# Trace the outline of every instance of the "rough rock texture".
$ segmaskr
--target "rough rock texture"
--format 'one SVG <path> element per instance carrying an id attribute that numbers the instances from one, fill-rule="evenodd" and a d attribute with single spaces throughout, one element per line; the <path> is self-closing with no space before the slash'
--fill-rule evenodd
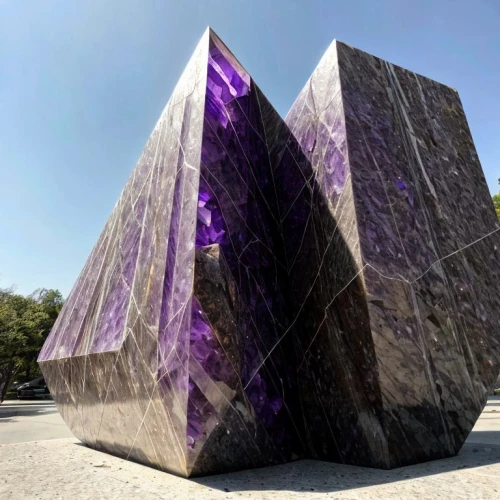
<path id="1" fill-rule="evenodd" d="M 312 164 L 318 184 L 347 247 L 336 247 L 332 257 L 321 250 L 323 269 L 335 265 L 335 260 L 349 260 L 329 282 L 321 272 L 318 281 L 324 280 L 324 289 L 319 284 L 312 290 L 310 305 L 303 310 L 308 322 L 305 335 L 309 341 L 299 366 L 299 379 L 310 400 L 305 410 L 314 442 L 312 449 L 315 457 L 355 464 L 388 468 L 457 454 L 486 403 L 487 392 L 499 373 L 500 309 L 500 234 L 486 184 L 457 91 L 338 42 L 333 42 L 285 119 Z M 344 282 L 353 279 L 360 285 L 346 298 Z M 294 293 L 303 293 L 301 281 Z M 308 390 L 315 384 L 319 388 L 314 393 Z"/>
<path id="2" fill-rule="evenodd" d="M 479 414 L 498 371 L 499 274 L 497 234 L 464 248 L 495 229 L 495 216 L 456 92 L 337 43 L 332 46 L 290 112 L 287 127 L 242 66 L 212 31 L 207 30 L 175 89 L 137 165 L 40 354 L 39 361 L 60 412 L 73 433 L 88 446 L 184 476 L 201 475 L 274 464 L 305 457 L 386 468 L 456 454 Z"/>

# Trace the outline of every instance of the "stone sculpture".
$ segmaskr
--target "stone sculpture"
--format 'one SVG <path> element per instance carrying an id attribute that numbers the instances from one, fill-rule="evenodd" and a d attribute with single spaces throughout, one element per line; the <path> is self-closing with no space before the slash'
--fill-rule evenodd
<path id="1" fill-rule="evenodd" d="M 298 378 L 308 384 L 321 379 L 323 390 L 311 395 L 310 408 L 322 407 L 324 411 L 317 417 L 312 438 L 318 457 L 355 464 L 388 468 L 454 455 L 459 451 L 486 403 L 488 389 L 499 371 L 500 267 L 500 238 L 487 187 L 458 94 L 453 89 L 338 42 L 332 43 L 285 119 L 312 164 L 319 185 L 356 265 L 356 279 L 360 281 L 360 299 L 343 324 L 332 317 L 345 311 L 350 301 L 342 301 L 342 282 L 329 288 L 332 299 L 320 289 L 314 294 L 315 308 L 327 310 L 321 323 L 312 318 L 304 332 L 312 337 L 299 366 Z"/>
<path id="2" fill-rule="evenodd" d="M 487 392 L 499 372 L 500 266 L 498 225 L 457 92 L 338 42 L 333 43 L 283 121 L 241 65 L 213 32 L 207 29 L 168 102 L 120 198 L 40 354 L 39 361 L 60 412 L 73 433 L 89 446 L 187 477 L 279 463 L 303 457 L 388 468 L 456 454 L 485 404 Z"/>

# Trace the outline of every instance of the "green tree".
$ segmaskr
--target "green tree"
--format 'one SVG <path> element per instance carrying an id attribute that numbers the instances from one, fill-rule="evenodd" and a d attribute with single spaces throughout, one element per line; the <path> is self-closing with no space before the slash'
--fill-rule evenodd
<path id="1" fill-rule="evenodd" d="M 493 201 L 496 212 L 499 219 L 500 221 L 500 193 L 498 194 L 493 196 Z"/>
<path id="2" fill-rule="evenodd" d="M 38 354 L 58 315 L 63 303 L 62 295 L 56 290 L 39 289 L 27 297 L 14 293 L 13 289 L 2 289 L 0 293 L 0 403 L 4 399 L 12 379 L 16 374 L 24 372 L 27 377 L 35 376 L 40 372 L 36 361 Z"/>
<path id="3" fill-rule="evenodd" d="M 40 288 L 27 297 L 31 302 L 31 306 L 24 317 L 27 324 L 26 332 L 27 336 L 31 336 L 31 348 L 26 350 L 21 364 L 27 378 L 31 378 L 35 376 L 39 373 L 39 367 L 37 361 L 38 355 L 42 346 L 58 316 L 64 302 L 62 295 L 58 290 Z"/>

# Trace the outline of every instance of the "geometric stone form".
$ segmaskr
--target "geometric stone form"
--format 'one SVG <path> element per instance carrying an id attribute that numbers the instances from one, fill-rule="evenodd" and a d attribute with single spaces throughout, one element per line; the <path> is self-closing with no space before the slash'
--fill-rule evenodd
<path id="1" fill-rule="evenodd" d="M 474 242 L 496 229 L 495 214 L 456 92 L 336 42 L 330 47 L 284 123 L 254 82 L 217 36 L 209 28 L 196 48 L 40 354 L 39 361 L 59 411 L 74 434 L 88 446 L 187 477 L 262 466 L 307 457 L 386 468 L 455 454 L 485 404 L 487 390 L 498 374 L 499 297 L 498 233 Z"/>
<path id="2" fill-rule="evenodd" d="M 343 252 L 338 247 L 336 259 L 355 259 L 359 289 L 357 298 L 343 296 L 344 279 L 355 277 L 350 267 L 340 271 L 343 281 L 331 280 L 330 293 L 325 295 L 320 284 L 313 292 L 308 327 L 303 329 L 307 341 L 298 376 L 308 395 L 314 457 L 373 467 L 390 468 L 453 455 L 459 451 L 486 403 L 487 395 L 500 370 L 500 235 L 486 184 L 458 94 L 452 89 L 334 40 L 285 119 L 310 160 L 323 193 L 347 245 Z M 320 380 L 321 390 L 308 392 L 307 387 Z M 334 315 L 349 315 L 342 324 Z"/>
<path id="3" fill-rule="evenodd" d="M 311 167 L 295 141 L 292 149 L 289 130 L 238 62 L 213 32 L 207 29 L 147 143 L 137 165 L 38 358 L 59 410 L 74 434 L 89 446 L 185 476 L 199 475 L 284 462 L 302 453 L 301 435 L 292 419 L 291 396 L 296 390 L 289 336 L 267 357 L 287 328 L 285 243 L 281 229 L 280 210 L 287 209 L 302 189 L 305 175 L 311 177 Z M 278 205 L 278 190 L 273 180 L 285 174 L 292 183 Z M 296 206 L 301 207 L 307 200 L 302 197 Z"/>

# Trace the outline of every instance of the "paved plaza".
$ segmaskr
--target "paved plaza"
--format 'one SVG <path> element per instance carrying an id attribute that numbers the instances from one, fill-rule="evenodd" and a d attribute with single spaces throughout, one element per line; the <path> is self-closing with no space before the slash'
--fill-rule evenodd
<path id="1" fill-rule="evenodd" d="M 73 500 L 86 499 L 166 499 L 183 498 L 208 500 L 215 499 L 261 499 L 265 500 L 286 499 L 385 499 L 389 498 L 408 499 L 500 499 L 500 398 L 496 397 L 490 400 L 465 445 L 457 457 L 386 471 L 305 460 L 278 466 L 189 480 L 184 479 L 89 449 L 73 438 L 51 402 L 27 402 L 7 401 L 0 405 L 0 500 L 69 498 Z"/>

